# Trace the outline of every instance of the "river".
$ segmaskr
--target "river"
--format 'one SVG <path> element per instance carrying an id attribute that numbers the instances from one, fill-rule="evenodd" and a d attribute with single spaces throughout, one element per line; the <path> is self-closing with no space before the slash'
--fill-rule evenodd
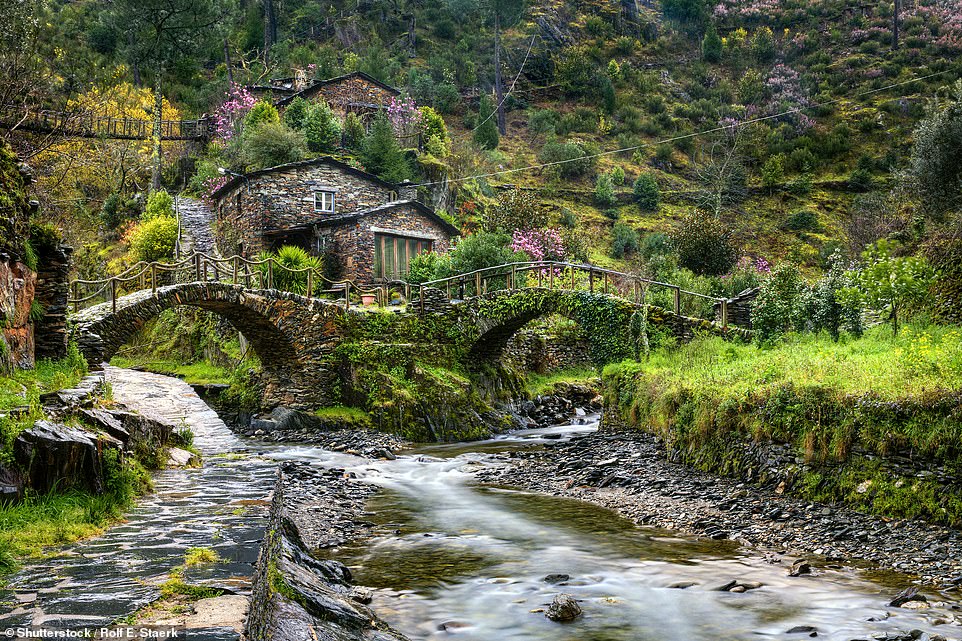
<path id="1" fill-rule="evenodd" d="M 575 438 L 598 427 L 591 416 L 573 425 L 518 433 L 479 443 L 424 447 L 389 461 L 372 461 L 312 447 L 266 444 L 240 439 L 182 382 L 162 376 L 111 368 L 108 372 L 116 399 L 144 412 L 154 412 L 190 426 L 207 462 L 202 470 L 169 470 L 155 475 L 157 491 L 132 510 L 126 522 L 95 539 L 72 546 L 13 577 L 10 586 L 17 614 L 0 617 L 0 628 L 13 622 L 61 627 L 98 625 L 126 617 L 156 597 L 157 585 L 192 546 L 214 547 L 225 560 L 194 577 L 245 594 L 265 522 L 266 504 L 278 460 L 301 460 L 348 469 L 381 488 L 369 504 L 378 528 L 374 539 L 328 553 L 351 567 L 357 583 L 376 589 L 372 608 L 412 640 L 454 638 L 472 641 L 716 641 L 777 638 L 808 638 L 809 632 L 786 635 L 795 626 L 817 627 L 819 638 L 843 641 L 916 628 L 935 632 L 928 613 L 885 607 L 894 589 L 850 567 L 824 571 L 817 576 L 792 578 L 756 550 L 639 527 L 609 511 L 584 502 L 475 484 L 471 470 L 494 463 L 488 453 L 536 446 L 547 438 Z M 579 598 L 584 615 L 571 624 L 548 621 L 542 609 L 561 591 Z M 229 629 L 199 627 L 192 638 L 237 638 Z M 716 590 L 734 579 L 763 585 L 742 594 Z"/>

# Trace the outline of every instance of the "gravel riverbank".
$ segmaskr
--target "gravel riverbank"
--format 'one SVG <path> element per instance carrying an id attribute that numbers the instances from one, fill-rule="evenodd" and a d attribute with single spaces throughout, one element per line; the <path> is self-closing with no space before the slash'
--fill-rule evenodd
<path id="1" fill-rule="evenodd" d="M 773 562 L 790 563 L 803 556 L 815 566 L 863 561 L 875 567 L 917 576 L 920 584 L 941 590 L 945 599 L 962 599 L 962 532 L 917 521 L 899 521 L 858 513 L 844 508 L 804 502 L 771 490 L 707 474 L 667 461 L 664 449 L 656 437 L 638 432 L 614 433 L 598 432 L 570 441 L 547 444 L 543 449 L 512 452 L 499 455 L 504 464 L 478 472 L 481 481 L 581 499 L 612 508 L 640 524 L 718 539 L 731 539 L 767 552 Z"/>

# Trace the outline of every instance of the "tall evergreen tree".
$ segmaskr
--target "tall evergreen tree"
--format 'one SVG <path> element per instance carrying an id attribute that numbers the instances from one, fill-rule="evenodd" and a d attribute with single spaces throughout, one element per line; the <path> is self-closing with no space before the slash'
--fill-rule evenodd
<path id="1" fill-rule="evenodd" d="M 499 132 L 494 116 L 494 107 L 489 96 L 485 95 L 481 97 L 479 112 L 479 122 L 481 123 L 475 130 L 473 136 L 475 143 L 480 147 L 484 149 L 497 149 L 499 142 Z"/>
<path id="2" fill-rule="evenodd" d="M 374 122 L 369 133 L 362 142 L 360 157 L 366 170 L 389 182 L 398 183 L 411 178 L 413 174 L 410 162 L 399 145 L 390 122 L 383 113 L 379 113 Z"/>

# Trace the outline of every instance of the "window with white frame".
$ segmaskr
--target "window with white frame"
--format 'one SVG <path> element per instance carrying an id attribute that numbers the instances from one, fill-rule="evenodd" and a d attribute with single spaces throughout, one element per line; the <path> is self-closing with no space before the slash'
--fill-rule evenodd
<path id="1" fill-rule="evenodd" d="M 314 211 L 318 212 L 335 213 L 335 202 L 336 192 L 328 190 L 314 191 Z"/>

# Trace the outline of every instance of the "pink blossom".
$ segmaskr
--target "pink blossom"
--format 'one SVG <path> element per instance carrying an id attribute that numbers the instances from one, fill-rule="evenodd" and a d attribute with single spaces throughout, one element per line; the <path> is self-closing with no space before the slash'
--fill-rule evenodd
<path id="1" fill-rule="evenodd" d="M 225 142 L 231 140 L 236 132 L 236 125 L 257 101 L 252 94 L 244 87 L 236 83 L 232 83 L 230 89 L 225 95 L 225 101 L 218 108 L 213 117 L 215 122 L 217 138 Z"/>
<path id="2" fill-rule="evenodd" d="M 391 122 L 396 134 L 404 134 L 414 131 L 415 127 L 419 124 L 422 116 L 415 102 L 411 97 L 392 98 L 386 109 L 388 117 Z"/>
<path id="3" fill-rule="evenodd" d="M 512 251 L 523 251 L 534 261 L 551 260 L 564 260 L 565 252 L 564 243 L 560 231 L 554 228 L 547 229 L 517 230 L 513 231 L 511 247 Z"/>

